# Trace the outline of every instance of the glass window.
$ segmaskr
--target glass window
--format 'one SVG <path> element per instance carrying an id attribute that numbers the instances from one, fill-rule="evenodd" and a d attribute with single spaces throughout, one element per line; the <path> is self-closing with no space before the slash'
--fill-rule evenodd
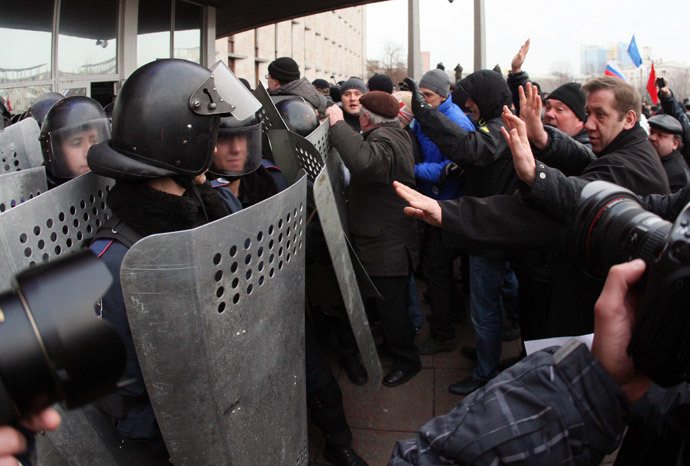
<path id="1" fill-rule="evenodd" d="M 139 67 L 158 58 L 170 58 L 171 22 L 171 12 L 172 4 L 171 0 L 139 0 L 138 26 L 137 47 L 137 66 Z"/>
<path id="2" fill-rule="evenodd" d="M 200 6 L 177 0 L 175 6 L 175 23 L 174 46 L 174 57 L 184 59 L 198 63 L 201 63 L 201 33 L 203 17 L 202 7 Z"/>
<path id="3" fill-rule="evenodd" d="M 41 85 L 25 87 L 21 87 L 0 89 L 0 96 L 5 99 L 7 105 L 9 105 L 9 109 L 13 115 L 20 114 L 28 110 L 36 99 L 36 98 L 45 93 L 51 92 L 51 88 L 49 84 Z"/>
<path id="4" fill-rule="evenodd" d="M 49 80 L 51 76 L 51 53 L 53 6 L 53 0 L 22 1 L 18 0 L 0 0 L 0 44 L 4 44 L 0 48 L 0 83 L 7 83 L 23 81 Z"/>
<path id="5" fill-rule="evenodd" d="M 96 2 L 85 2 L 77 0 L 61 0 L 58 43 L 58 71 L 60 75 L 104 75 L 117 73 L 117 64 L 116 60 L 117 42 L 118 0 L 103 0 Z"/>

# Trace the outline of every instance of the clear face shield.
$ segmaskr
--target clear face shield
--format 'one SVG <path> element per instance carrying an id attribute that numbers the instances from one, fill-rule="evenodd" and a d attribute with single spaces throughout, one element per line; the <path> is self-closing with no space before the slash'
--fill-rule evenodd
<path id="1" fill-rule="evenodd" d="M 229 68 L 221 61 L 217 61 L 210 70 L 211 74 L 191 95 L 189 103 L 190 107 L 195 113 L 203 115 L 231 114 L 239 120 L 244 120 L 252 116 L 261 108 L 261 104 L 247 88 L 237 79 Z"/>
<path id="2" fill-rule="evenodd" d="M 238 177 L 255 171 L 261 164 L 262 159 L 261 132 L 261 123 L 248 126 L 232 128 L 220 128 L 213 159 L 209 172 L 216 176 L 227 177 Z"/>
<path id="3" fill-rule="evenodd" d="M 50 155 L 48 161 L 50 171 L 55 177 L 67 179 L 76 177 L 90 170 L 87 161 L 87 154 L 90 147 L 110 138 L 110 123 L 108 118 L 100 118 L 63 127 L 50 133 Z"/>

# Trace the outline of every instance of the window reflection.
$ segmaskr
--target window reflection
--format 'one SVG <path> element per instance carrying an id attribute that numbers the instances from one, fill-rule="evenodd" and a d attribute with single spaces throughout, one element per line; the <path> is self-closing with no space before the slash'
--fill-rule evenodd
<path id="1" fill-rule="evenodd" d="M 171 20 L 171 12 L 172 4 L 170 0 L 139 0 L 138 26 L 137 47 L 137 66 L 139 67 L 151 61 L 161 58 L 170 58 Z"/>
<path id="2" fill-rule="evenodd" d="M 38 97 L 43 94 L 51 91 L 50 85 L 37 85 L 39 86 L 34 86 L 10 88 L 0 89 L 0 95 L 9 105 L 9 109 L 13 115 L 22 113 L 28 110 L 36 99 Z"/>
<path id="3" fill-rule="evenodd" d="M 60 13 L 58 47 L 58 71 L 60 75 L 100 75 L 117 73 L 116 57 L 117 45 L 117 34 L 118 0 L 102 0 L 98 2 L 84 2 L 77 0 L 61 0 Z"/>
<path id="4" fill-rule="evenodd" d="M 175 24 L 174 47 L 174 57 L 189 60 L 197 63 L 201 63 L 201 45 L 202 7 L 178 0 L 175 7 Z"/>
<path id="5" fill-rule="evenodd" d="M 51 38 L 53 7 L 53 0 L 20 1 L 0 0 L 0 44 L 4 44 L 0 48 L 0 83 L 7 83 L 25 81 L 47 80 L 51 78 Z"/>

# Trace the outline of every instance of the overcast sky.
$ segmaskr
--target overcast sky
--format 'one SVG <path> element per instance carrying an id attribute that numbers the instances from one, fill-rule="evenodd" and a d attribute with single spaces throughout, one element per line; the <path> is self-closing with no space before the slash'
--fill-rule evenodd
<path id="1" fill-rule="evenodd" d="M 511 59 L 527 38 L 531 38 L 531 47 L 524 68 L 533 75 L 547 74 L 556 69 L 562 70 L 565 63 L 570 63 L 570 73 L 579 74 L 581 44 L 606 46 L 621 42 L 628 44 L 634 33 L 641 54 L 644 46 L 652 47 L 652 59 L 690 64 L 690 0 L 675 0 L 654 3 L 648 0 L 581 0 L 577 2 L 534 0 L 485 0 L 486 12 L 487 66 L 491 68 L 498 63 L 505 70 L 509 68 Z M 430 51 L 431 67 L 442 60 L 448 72 L 459 62 L 468 72 L 473 66 L 473 0 L 467 0 L 420 0 L 421 51 Z M 369 59 L 381 59 L 386 43 L 401 46 L 403 59 L 407 60 L 407 0 L 391 0 L 367 5 L 367 54 Z M 662 7 L 665 12 L 662 16 L 657 13 Z"/>

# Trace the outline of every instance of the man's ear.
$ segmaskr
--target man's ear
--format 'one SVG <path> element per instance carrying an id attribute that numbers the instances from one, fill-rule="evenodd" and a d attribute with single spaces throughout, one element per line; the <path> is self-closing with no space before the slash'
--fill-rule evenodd
<path id="1" fill-rule="evenodd" d="M 637 114 L 634 110 L 630 110 L 625 114 L 624 121 L 624 129 L 627 130 L 633 128 L 635 124 L 637 121 Z"/>

